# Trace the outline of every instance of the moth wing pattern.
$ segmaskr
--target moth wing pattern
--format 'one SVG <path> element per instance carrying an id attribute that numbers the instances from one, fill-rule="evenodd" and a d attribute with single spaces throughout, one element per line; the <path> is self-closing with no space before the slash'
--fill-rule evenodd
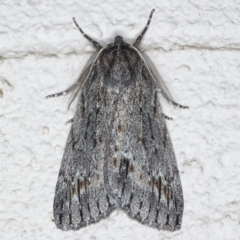
<path id="1" fill-rule="evenodd" d="M 123 41 L 122 37 L 117 36 L 112 44 L 100 49 L 88 72 L 82 86 L 78 104 L 66 145 L 56 186 L 54 202 L 54 218 L 57 227 L 63 230 L 77 230 L 90 224 L 97 222 L 106 217 L 113 211 L 117 209 L 123 210 L 127 215 L 143 224 L 162 230 L 174 231 L 180 229 L 182 220 L 183 208 L 183 196 L 180 178 L 174 153 L 157 94 L 159 87 L 156 80 L 143 57 L 136 47 L 132 47 Z M 97 47 L 102 47 L 95 42 Z"/>
<path id="2" fill-rule="evenodd" d="M 126 75 L 121 78 L 125 84 L 123 88 L 124 90 L 120 95 L 108 89 L 109 94 L 108 98 L 110 111 L 114 111 L 113 126 L 110 133 L 109 150 L 109 155 L 107 160 L 110 191 L 120 204 L 120 208 L 126 212 L 131 218 L 135 219 L 144 224 L 160 229 L 172 231 L 179 229 L 181 225 L 183 209 L 183 197 L 180 179 L 172 146 L 167 130 L 164 117 L 161 110 L 157 93 L 158 87 L 148 67 L 137 49 L 126 47 L 120 55 L 124 55 Z M 107 62 L 107 55 L 105 55 L 105 62 L 111 63 L 116 61 L 109 59 Z M 114 102 L 116 102 L 116 106 L 114 110 Z"/>
<path id="3" fill-rule="evenodd" d="M 103 131 L 103 139 L 96 139 L 97 129 L 97 120 L 99 116 L 98 103 L 97 99 L 100 79 L 95 79 L 100 77 L 95 66 L 93 66 L 82 90 L 77 109 L 66 145 L 56 186 L 54 202 L 54 216 L 57 227 L 63 230 L 77 230 L 80 228 L 96 222 L 108 216 L 117 207 L 112 203 L 111 203 L 105 191 L 103 177 L 103 153 L 100 151 L 104 151 L 100 144 L 105 141 L 106 132 Z"/>

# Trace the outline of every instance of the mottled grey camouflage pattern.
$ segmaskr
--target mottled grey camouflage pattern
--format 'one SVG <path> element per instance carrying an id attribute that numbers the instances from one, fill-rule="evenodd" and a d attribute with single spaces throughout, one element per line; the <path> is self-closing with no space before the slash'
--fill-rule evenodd
<path id="1" fill-rule="evenodd" d="M 150 22 L 151 16 L 148 25 L 132 47 L 123 41 L 122 37 L 117 36 L 114 42 L 103 48 L 97 43 L 96 47 L 100 49 L 98 54 L 86 73 L 80 96 L 78 105 L 66 146 L 57 182 L 54 203 L 54 218 L 57 227 L 63 230 L 77 230 L 90 224 L 97 222 L 106 217 L 116 209 L 122 209 L 127 215 L 143 224 L 162 230 L 174 231 L 180 229 L 182 221 L 183 207 L 183 197 L 181 184 L 173 149 L 165 123 L 165 117 L 161 109 L 157 93 L 159 85 L 137 47 Z M 178 106 L 183 107 L 175 103 L 170 102 Z"/>

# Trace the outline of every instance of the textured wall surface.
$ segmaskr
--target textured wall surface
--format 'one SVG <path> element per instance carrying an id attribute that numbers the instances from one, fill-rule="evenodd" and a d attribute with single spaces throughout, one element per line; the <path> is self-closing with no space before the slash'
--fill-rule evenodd
<path id="1" fill-rule="evenodd" d="M 103 1 L 79 0 L 59 1 L 23 0 L 19 1 L 0 1 L 0 34 L 0 165 L 0 239 L 91 239 L 206 239 L 224 239 L 231 240 L 240 238 L 240 106 L 240 2 L 235 0 L 219 1 L 198 1 L 192 0 L 184 1 L 155 0 L 150 3 L 142 0 L 124 1 Z M 73 117 L 77 102 L 73 103 L 68 112 L 69 96 L 44 100 L 45 96 L 65 89 L 76 81 L 94 49 L 78 31 L 72 21 L 73 15 L 84 30 L 103 45 L 112 42 L 117 33 L 122 35 L 127 42 L 132 43 L 144 27 L 152 7 L 156 10 L 150 27 L 141 45 L 141 49 L 151 58 L 175 100 L 181 104 L 190 106 L 189 110 L 173 108 L 162 98 L 162 104 L 165 114 L 175 119 L 167 123 L 174 147 L 182 182 L 185 206 L 182 229 L 174 233 L 162 232 L 143 226 L 127 217 L 124 213 L 117 211 L 101 222 L 76 232 L 63 232 L 55 228 L 52 206 L 56 182 L 63 152 L 70 125 L 64 126 L 65 122 Z"/>

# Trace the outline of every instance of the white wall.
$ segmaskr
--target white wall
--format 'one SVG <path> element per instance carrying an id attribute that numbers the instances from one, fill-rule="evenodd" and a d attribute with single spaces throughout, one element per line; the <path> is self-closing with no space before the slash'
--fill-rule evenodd
<path id="1" fill-rule="evenodd" d="M 0 101 L 0 239 L 132 239 L 240 239 L 240 119 L 239 115 L 240 107 L 239 89 L 240 85 L 240 2 L 231 0 L 221 1 L 184 1 L 155 0 L 150 3 L 144 0 L 122 1 L 90 1 L 76 0 L 62 1 L 58 0 L 52 1 L 25 0 L 21 1 L 0 1 L 0 88 L 3 94 Z M 141 225 L 118 211 L 102 222 L 76 232 L 63 232 L 55 227 L 52 210 L 54 191 L 65 143 L 70 127 L 63 124 L 74 116 L 76 101 L 71 106 L 70 111 L 67 110 L 70 96 L 44 100 L 45 96 L 65 89 L 76 81 L 87 61 L 94 51 L 90 43 L 81 35 L 72 22 L 74 15 L 80 26 L 91 36 L 103 44 L 111 42 L 118 33 L 131 44 L 143 28 L 152 8 L 156 9 L 151 25 L 142 43 L 141 47 L 154 63 L 176 101 L 181 104 L 190 106 L 189 110 L 175 109 L 162 98 L 162 104 L 165 114 L 173 117 L 174 121 L 167 122 L 178 163 L 183 187 L 185 204 L 182 229 L 175 233 L 161 232 Z"/>

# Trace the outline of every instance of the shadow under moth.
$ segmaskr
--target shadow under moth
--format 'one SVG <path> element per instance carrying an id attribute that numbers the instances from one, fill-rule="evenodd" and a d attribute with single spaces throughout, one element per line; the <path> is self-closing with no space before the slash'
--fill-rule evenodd
<path id="1" fill-rule="evenodd" d="M 78 82 L 65 91 L 47 96 L 47 98 L 65 95 L 75 89 L 80 91 L 76 114 L 71 121 L 72 125 L 65 149 L 57 182 L 53 207 L 55 224 L 60 230 L 77 230 L 107 217 L 116 209 L 122 210 L 131 218 L 145 225 L 162 230 L 174 231 L 181 228 L 184 203 L 180 178 L 173 149 L 165 122 L 166 116 L 162 113 L 158 94 L 159 90 L 172 105 L 182 108 L 189 108 L 176 103 L 167 91 L 148 65 L 145 58 L 138 48 L 139 44 L 148 28 L 154 11 L 152 10 L 146 26 L 133 45 L 126 44 L 121 36 L 116 36 L 114 42 L 103 47 L 83 32 L 74 19 L 74 23 L 80 31 L 94 46 L 98 51 L 94 60 L 83 73 Z"/>

